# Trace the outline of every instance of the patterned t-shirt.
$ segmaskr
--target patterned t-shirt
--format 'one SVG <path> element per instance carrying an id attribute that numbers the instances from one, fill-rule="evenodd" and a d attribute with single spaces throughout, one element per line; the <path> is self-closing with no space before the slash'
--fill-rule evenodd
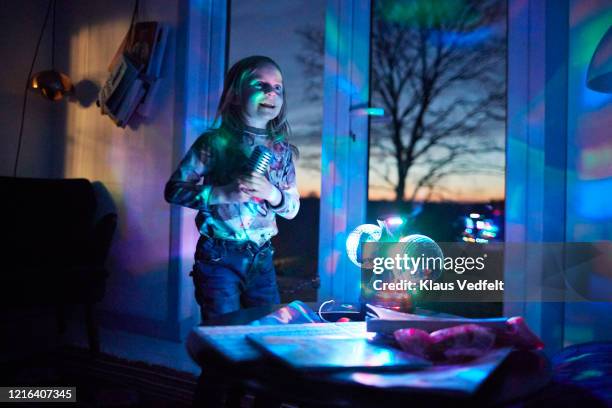
<path id="1" fill-rule="evenodd" d="M 248 127 L 239 131 L 223 126 L 205 133 L 196 140 L 166 184 L 165 197 L 168 202 L 195 209 L 199 211 L 196 217 L 196 224 L 201 234 L 212 237 L 229 240 L 244 241 L 250 240 L 261 246 L 278 232 L 275 219 L 276 214 L 288 219 L 295 218 L 300 206 L 291 147 L 284 138 L 273 138 L 267 135 L 265 130 Z M 253 200 L 243 203 L 232 203 L 209 205 L 208 200 L 212 187 L 228 184 L 245 172 L 245 165 L 256 145 L 265 145 L 272 151 L 273 155 L 267 174 L 268 180 L 282 192 L 282 198 L 280 204 L 274 208 L 265 200 Z"/>

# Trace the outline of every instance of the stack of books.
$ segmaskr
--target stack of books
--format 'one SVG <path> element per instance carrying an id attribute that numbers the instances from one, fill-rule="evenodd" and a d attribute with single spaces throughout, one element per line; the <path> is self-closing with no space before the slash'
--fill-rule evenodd
<path id="1" fill-rule="evenodd" d="M 146 117 L 150 116 L 152 105 L 160 85 L 162 63 L 167 42 L 169 27 L 157 22 L 141 22 L 135 24 L 124 41 L 109 68 L 110 75 L 98 95 L 97 105 L 101 108 L 102 114 L 108 115 L 118 127 L 125 127 L 136 112 L 142 116 Z"/>

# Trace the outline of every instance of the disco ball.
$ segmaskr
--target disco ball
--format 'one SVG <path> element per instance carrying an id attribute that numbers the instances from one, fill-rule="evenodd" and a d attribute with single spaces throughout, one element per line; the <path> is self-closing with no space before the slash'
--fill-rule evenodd
<path id="1" fill-rule="evenodd" d="M 412 234 L 404 237 L 400 239 L 398 251 L 401 255 L 406 254 L 408 258 L 421 259 L 419 266 L 414 271 L 410 271 L 410 275 L 409 279 L 417 281 L 425 279 L 436 280 L 442 275 L 443 271 L 444 256 L 442 251 L 438 244 L 432 239 L 424 235 L 416 234 Z"/>
<path id="2" fill-rule="evenodd" d="M 346 247 L 347 255 L 353 264 L 361 268 L 361 248 L 363 243 L 368 242 L 378 242 L 380 239 L 382 234 L 382 230 L 380 226 L 372 224 L 362 224 L 355 228 L 349 235 L 346 241 Z"/>

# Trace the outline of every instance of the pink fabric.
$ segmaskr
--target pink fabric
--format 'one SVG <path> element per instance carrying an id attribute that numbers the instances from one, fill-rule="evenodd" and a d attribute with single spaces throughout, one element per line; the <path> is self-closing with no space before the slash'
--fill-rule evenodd
<path id="1" fill-rule="evenodd" d="M 428 333 L 422 330 L 410 328 L 394 331 L 394 337 L 398 344 L 405 352 L 432 360 L 463 361 L 483 356 L 496 346 L 505 347 L 509 346 L 521 349 L 540 349 L 544 347 L 543 342 L 531 331 L 522 317 L 515 317 L 508 319 L 504 330 L 494 330 L 482 327 L 475 324 L 466 324 L 443 329 Z"/>

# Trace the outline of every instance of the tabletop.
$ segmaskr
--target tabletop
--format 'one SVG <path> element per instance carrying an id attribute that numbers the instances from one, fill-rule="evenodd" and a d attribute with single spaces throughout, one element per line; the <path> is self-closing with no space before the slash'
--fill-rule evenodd
<path id="1" fill-rule="evenodd" d="M 210 396 L 221 389 L 232 389 L 242 395 L 257 396 L 257 401 L 264 400 L 277 406 L 282 402 L 311 407 L 326 406 L 380 406 L 383 400 L 385 407 L 404 406 L 409 401 L 412 406 L 462 402 L 480 405 L 502 405 L 523 399 L 539 390 L 549 382 L 551 375 L 550 363 L 542 352 L 513 351 L 496 370 L 472 396 L 448 390 L 444 392 L 430 390 L 422 387 L 417 389 L 413 388 L 392 386 L 384 387 L 374 386 L 367 381 L 357 381 L 349 375 L 327 374 L 308 374 L 289 369 L 265 359 L 245 364 L 230 364 L 212 351 L 196 361 L 202 368 L 202 374 L 199 380 L 194 406 L 218 406 Z M 278 305 L 247 309 L 221 316 L 208 322 L 207 325 L 235 325 L 246 324 L 276 310 Z M 236 405 L 244 405 L 244 401 L 237 401 Z M 420 313 L 428 314 L 427 310 Z"/>

